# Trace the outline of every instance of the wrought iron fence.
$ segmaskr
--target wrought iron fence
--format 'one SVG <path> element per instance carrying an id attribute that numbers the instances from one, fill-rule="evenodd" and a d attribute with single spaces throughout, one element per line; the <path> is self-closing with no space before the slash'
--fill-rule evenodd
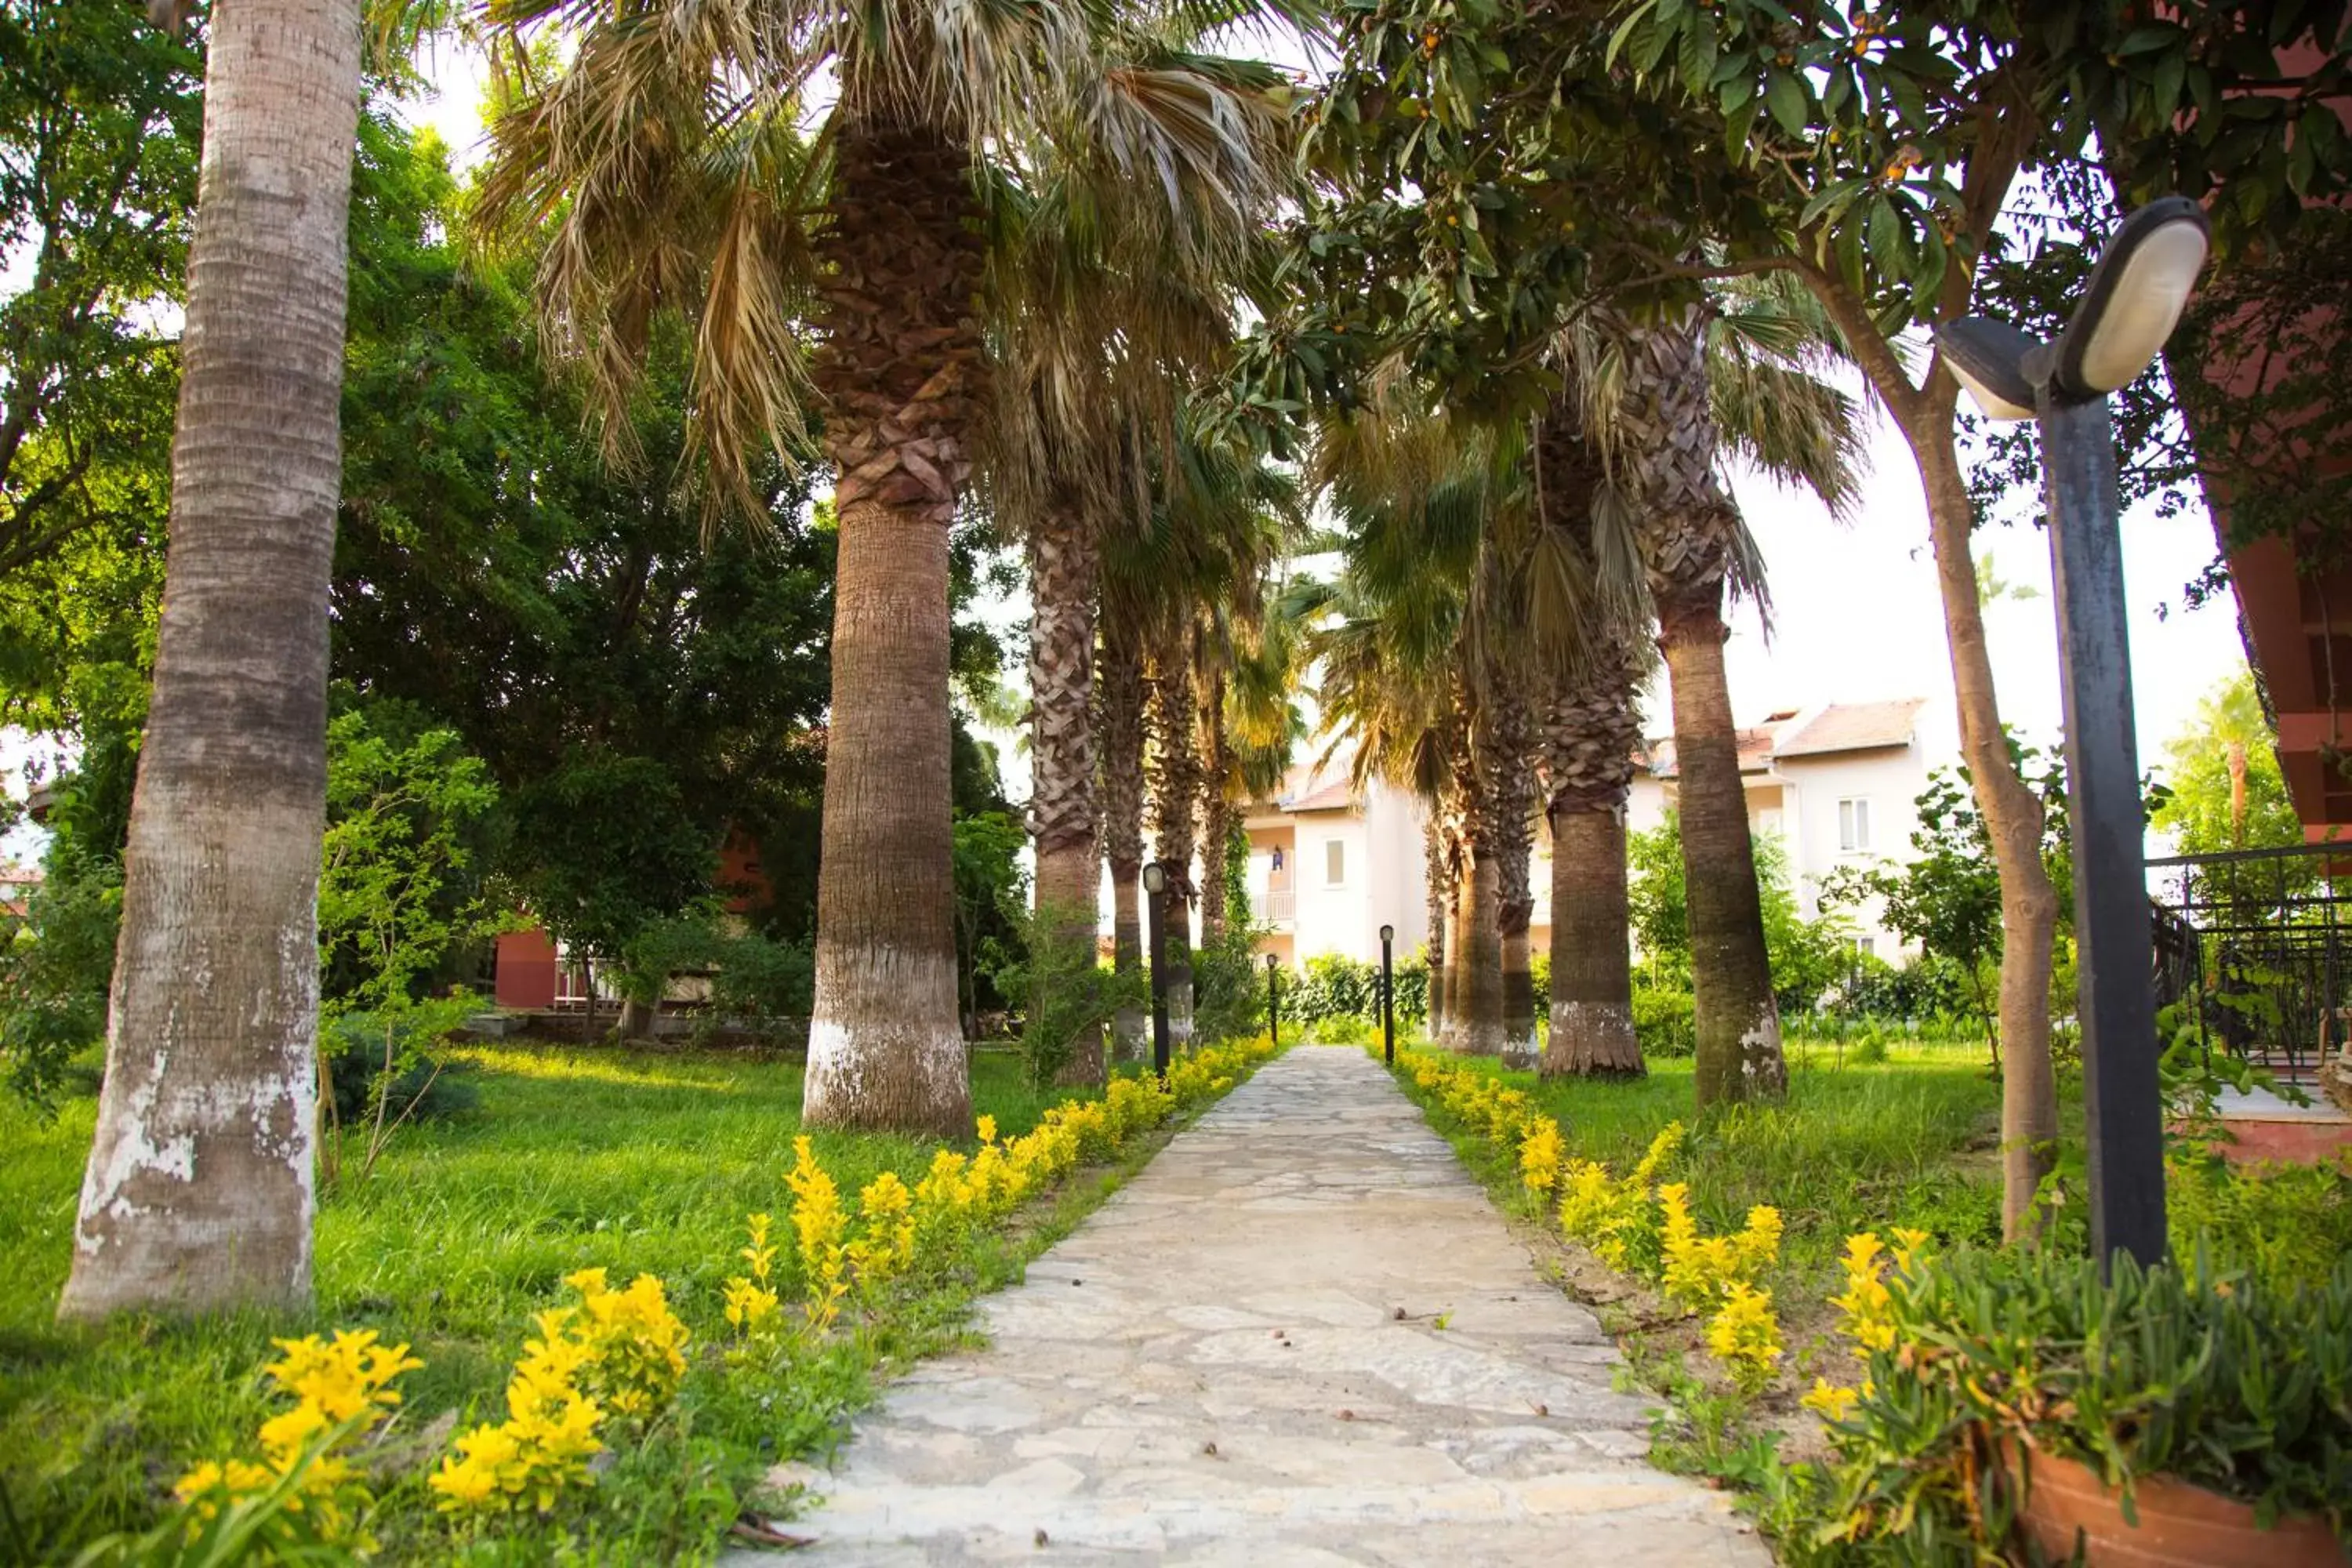
<path id="1" fill-rule="evenodd" d="M 2352 877 L 2334 873 L 2352 854 L 2345 846 L 2316 845 L 2149 859 L 2159 1005 L 2179 1009 L 2179 1026 L 2192 1026 L 2207 1049 L 2224 1049 L 2289 1081 L 2314 1082 L 2320 1061 L 2342 1046 L 2352 1025 L 2352 999 L 2344 994 L 2352 979 Z"/>

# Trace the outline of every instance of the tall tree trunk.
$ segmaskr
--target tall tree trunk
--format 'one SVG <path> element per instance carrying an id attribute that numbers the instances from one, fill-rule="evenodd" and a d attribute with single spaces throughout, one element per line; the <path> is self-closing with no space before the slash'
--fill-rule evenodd
<path id="1" fill-rule="evenodd" d="M 1971 551 L 1974 516 L 1951 433 L 1948 405 L 1917 435 L 1906 429 L 1927 490 L 1931 535 L 1953 668 L 1962 746 L 1972 788 L 1990 839 L 2000 886 L 2003 939 L 1998 1005 L 2001 1066 L 2004 1237 L 2016 1241 L 2032 1232 L 2040 1184 L 2054 1167 L 2058 1116 L 2050 1042 L 2049 991 L 2059 904 L 2042 857 L 2043 805 L 2020 775 L 2001 727 Z"/>
<path id="2" fill-rule="evenodd" d="M 1035 850 L 1034 897 L 1039 935 L 1059 949 L 1053 962 L 1037 963 L 1039 988 L 1066 983 L 1065 976 L 1089 973 L 1097 961 L 1100 859 L 1097 828 L 1097 764 L 1092 709 L 1098 559 L 1092 524 L 1074 498 L 1064 497 L 1048 520 L 1032 528 L 1028 542 L 1033 612 L 1030 629 L 1031 741 L 1033 784 L 1030 826 Z M 1107 1068 L 1100 1024 L 1088 1024 L 1073 1045 L 1058 1080 L 1072 1085 L 1101 1084 Z M 1033 999 L 1033 1017 L 1045 1016 L 1043 995 Z"/>
<path id="3" fill-rule="evenodd" d="M 1525 1070 L 1537 1067 L 1540 1048 L 1536 1026 L 1529 937 L 1534 903 L 1531 872 L 1533 823 L 1537 797 L 1532 727 L 1527 705 L 1514 680 L 1501 679 L 1490 695 L 1490 731 L 1494 737 L 1487 771 L 1493 794 L 1496 839 L 1497 918 L 1501 974 L 1505 1067 Z"/>
<path id="4" fill-rule="evenodd" d="M 1155 656 L 1150 722 L 1156 763 L 1153 787 L 1155 853 L 1167 877 L 1166 908 L 1171 928 L 1163 941 L 1171 972 L 1166 986 L 1171 1040 L 1180 1050 L 1190 1043 L 1192 1019 L 1192 985 L 1190 962 L 1191 912 L 1195 889 L 1192 870 L 1195 851 L 1202 772 L 1195 733 L 1191 626 L 1178 627 Z"/>
<path id="5" fill-rule="evenodd" d="M 1465 830 L 1464 864 L 1457 888 L 1454 944 L 1459 950 L 1454 1050 L 1464 1055 L 1500 1056 L 1505 1048 L 1503 962 L 1499 915 L 1501 839 L 1495 780 L 1490 770 L 1491 742 L 1465 739 L 1470 733 L 1492 728 L 1485 718 L 1465 726 L 1465 741 L 1458 754 Z M 1469 712 L 1465 683 L 1456 684 L 1459 710 Z"/>
<path id="6" fill-rule="evenodd" d="M 1738 764 L 1722 649 L 1728 634 L 1720 613 L 1719 605 L 1711 610 L 1699 596 L 1660 600 L 1661 644 L 1670 673 L 1678 778 L 1678 802 L 1696 1008 L 1697 1103 L 1779 1098 L 1786 1089 L 1786 1073 L 1763 927 L 1753 847 Z"/>
<path id="7" fill-rule="evenodd" d="M 339 495 L 348 201 L 360 89 L 360 18 L 356 5 L 242 0 L 212 12 L 197 220 L 190 263 L 167 570 L 152 705 L 135 785 L 104 1081 L 60 1316 L 90 1320 L 125 1310 L 299 1309 L 310 1304 L 317 1104 L 317 889 L 324 815 L 328 595 Z"/>
<path id="8" fill-rule="evenodd" d="M 1434 802 L 1428 804 L 1428 816 L 1423 828 L 1428 930 L 1425 1031 L 1433 1044 L 1444 1037 L 1446 1013 L 1445 987 L 1447 955 L 1446 928 L 1454 896 L 1451 858 Z"/>
<path id="9" fill-rule="evenodd" d="M 1058 950 L 1052 962 L 1037 964 L 1039 989 L 1065 983 L 1064 976 L 1090 970 L 1096 962 L 1100 868 L 1096 805 L 1097 767 L 1093 727 L 1095 612 L 1098 563 L 1091 523 L 1074 498 L 1063 497 L 1048 521 L 1032 529 L 1029 544 L 1033 606 L 1030 649 L 1033 784 L 1031 824 L 1036 858 L 1034 896 L 1039 934 Z M 1057 1080 L 1073 1085 L 1100 1084 L 1107 1071 L 1101 1025 L 1089 1023 L 1082 1027 Z M 1033 998 L 1033 1016 L 1045 1016 L 1046 997 Z"/>
<path id="10" fill-rule="evenodd" d="M 969 438 L 983 353 L 974 306 L 982 272 L 969 146 L 940 126 L 913 120 L 897 102 L 859 103 L 855 78 L 835 117 L 835 205 L 820 244 L 828 276 L 815 382 L 826 403 L 825 444 L 835 467 L 838 532 L 832 695 L 823 813 L 814 1000 L 804 1092 L 803 1122 L 962 1138 L 972 1125 L 966 1053 L 959 1021 L 951 857 L 949 530 L 970 468 Z"/>
<path id="11" fill-rule="evenodd" d="M 1643 505 L 1643 549 L 1671 681 L 1697 1038 L 1696 1094 L 1702 1107 L 1722 1100 L 1776 1099 L 1785 1091 L 1786 1074 L 1724 661 L 1726 585 L 1741 526 L 1737 508 L 1713 471 L 1718 439 L 1712 420 L 1699 323 L 1695 310 L 1667 325 L 1634 333 L 1627 343 L 1624 416 Z"/>
<path id="12" fill-rule="evenodd" d="M 1114 966 L 1124 993 L 1139 993 L 1144 982 L 1139 883 L 1144 857 L 1143 817 L 1146 679 L 1142 641 L 1131 618 L 1106 616 L 1102 628 L 1100 676 L 1101 725 L 1101 792 L 1104 850 L 1114 889 Z M 1113 1054 L 1121 1064 L 1143 1061 L 1150 1054 L 1144 1011 L 1139 1005 L 1122 1005 L 1113 1018 Z"/>
<path id="13" fill-rule="evenodd" d="M 1543 720 L 1545 810 L 1552 833 L 1550 1034 L 1541 1066 L 1542 1076 L 1634 1077 L 1645 1072 L 1633 1018 L 1624 810 L 1640 746 L 1641 602 L 1633 584 L 1601 583 L 1592 510 L 1608 476 L 1599 451 L 1585 437 L 1575 403 L 1564 396 L 1538 423 L 1536 458 L 1543 525 L 1571 546 L 1601 591 L 1585 629 L 1585 652 L 1551 691 Z"/>
<path id="14" fill-rule="evenodd" d="M 1645 1070 L 1633 1019 L 1624 809 L 1640 738 L 1634 653 L 1622 644 L 1598 650 L 1580 679 L 1554 700 L 1547 722 L 1548 815 L 1553 835 L 1550 1037 L 1542 1064 L 1543 1076 L 1641 1076 Z"/>
<path id="15" fill-rule="evenodd" d="M 1220 942 L 1228 921 L 1228 891 L 1225 874 L 1226 857 L 1234 825 L 1234 806 L 1228 794 L 1235 762 L 1224 714 L 1225 679 L 1222 672 L 1212 678 L 1202 711 L 1202 724 L 1209 742 L 1205 780 L 1201 885 L 1202 938 L 1204 945 L 1214 946 Z"/>

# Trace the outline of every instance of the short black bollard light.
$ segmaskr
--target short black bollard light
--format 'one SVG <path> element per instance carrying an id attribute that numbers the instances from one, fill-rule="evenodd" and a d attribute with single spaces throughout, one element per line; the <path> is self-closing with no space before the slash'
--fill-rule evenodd
<path id="1" fill-rule="evenodd" d="M 1278 1048 L 1279 1042 L 1278 987 L 1277 984 L 1278 960 L 1275 954 L 1269 953 L 1265 956 L 1265 964 L 1267 975 L 1270 1043 Z"/>
<path id="2" fill-rule="evenodd" d="M 1384 1064 L 1392 1067 L 1394 1060 L 1392 948 L 1394 927 L 1385 923 L 1379 930 L 1381 950 L 1381 1003 Z"/>
<path id="3" fill-rule="evenodd" d="M 1154 1069 L 1164 1086 L 1171 1066 L 1169 996 L 1165 945 L 1167 919 L 1165 904 L 1168 879 L 1164 867 L 1156 860 L 1144 865 L 1141 875 L 1146 893 L 1147 936 L 1152 1017 Z"/>
<path id="4" fill-rule="evenodd" d="M 2145 880 L 2144 832 L 2129 665 L 2116 463 L 2107 396 L 2142 374 L 2170 336 L 2207 257 L 2208 223 L 2195 201 L 2168 196 L 2128 215 L 2105 249 L 2082 298 L 2055 341 L 2044 343 L 2009 322 L 1967 316 L 1937 329 L 1938 356 L 1990 418 L 2038 421 L 2041 428 L 2059 638 L 2077 933 L 2091 1238 L 2102 1264 L 2126 1251 L 2146 1266 L 2164 1257 L 2167 1230 L 2151 921 Z"/>

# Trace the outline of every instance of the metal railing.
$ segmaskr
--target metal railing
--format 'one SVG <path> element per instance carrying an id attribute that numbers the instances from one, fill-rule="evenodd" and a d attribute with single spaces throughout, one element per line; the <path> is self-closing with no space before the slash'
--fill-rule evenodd
<path id="1" fill-rule="evenodd" d="M 1295 923 L 1295 889 L 1280 889 L 1251 894 L 1250 901 L 1253 923 L 1261 927 L 1283 927 Z"/>
<path id="2" fill-rule="evenodd" d="M 2158 1005 L 2185 1010 L 2179 1023 L 2193 1026 L 2208 1051 L 2219 1047 L 2290 1081 L 2310 1084 L 2326 1057 L 2343 1048 L 2352 1015 L 2352 886 L 2340 892 L 2335 866 L 2352 858 L 2352 846 L 2317 845 L 2149 859 Z"/>

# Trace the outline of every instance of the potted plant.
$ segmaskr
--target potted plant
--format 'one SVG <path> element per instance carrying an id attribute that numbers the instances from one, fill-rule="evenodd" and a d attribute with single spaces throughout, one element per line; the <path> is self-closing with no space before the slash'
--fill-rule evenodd
<path id="1" fill-rule="evenodd" d="M 2080 1542 L 2087 1564 L 2347 1568 L 2352 1534 L 2352 1257 L 2323 1281 L 2281 1287 L 2210 1266 L 2202 1251 L 2187 1266 L 2142 1269 L 2122 1258 L 2105 1279 L 2095 1262 L 2046 1249 L 1906 1254 L 1905 1266 L 1874 1270 L 1839 1303 L 1866 1337 L 1868 1375 L 1860 1391 L 1820 1390 L 1811 1403 L 1829 1413 L 1835 1465 L 1780 1480 L 1782 1512 L 1812 1520 L 1805 1538 L 1816 1550 L 1903 1540 L 1917 1560 L 2003 1545 L 2021 1560 L 2069 1561 Z"/>

